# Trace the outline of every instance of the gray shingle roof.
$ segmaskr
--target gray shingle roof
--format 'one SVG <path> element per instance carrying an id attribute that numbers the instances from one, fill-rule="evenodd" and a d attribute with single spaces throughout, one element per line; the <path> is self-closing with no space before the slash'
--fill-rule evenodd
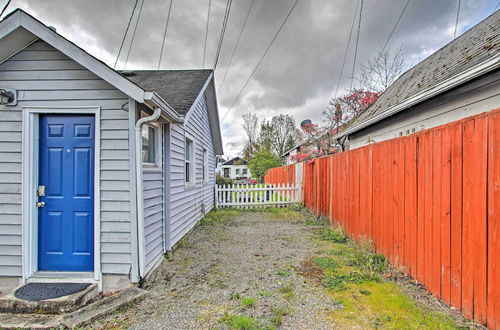
<path id="1" fill-rule="evenodd" d="M 500 10 L 496 12 L 421 62 L 405 73 L 392 84 L 384 93 L 380 95 L 379 99 L 361 115 L 351 123 L 351 127 L 361 123 L 397 105 L 427 89 L 434 87 L 449 78 L 464 71 L 469 68 L 490 58 L 498 54 L 500 46 Z"/>
<path id="2" fill-rule="evenodd" d="M 212 71 L 213 70 L 143 70 L 139 71 L 121 71 L 120 73 L 137 85 L 147 91 L 154 91 L 168 103 L 181 115 L 185 115 L 199 94 Z"/>
<path id="3" fill-rule="evenodd" d="M 236 157 L 222 164 L 223 166 L 226 165 L 247 165 L 248 163 L 248 162 L 244 160 L 239 157 Z"/>

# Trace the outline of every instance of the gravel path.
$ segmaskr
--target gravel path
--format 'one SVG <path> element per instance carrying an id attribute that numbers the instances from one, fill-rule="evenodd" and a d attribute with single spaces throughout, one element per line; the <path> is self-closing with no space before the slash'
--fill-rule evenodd
<path id="1" fill-rule="evenodd" d="M 142 302 L 95 324 L 102 327 L 119 326 L 143 329 L 226 329 L 231 316 L 247 316 L 255 319 L 259 327 L 287 329 L 330 329 L 335 326 L 327 317 L 328 312 L 338 307 L 314 279 L 306 278 L 296 272 L 304 261 L 313 256 L 316 248 L 312 238 L 312 227 L 307 225 L 304 216 L 289 218 L 270 212 L 243 212 L 227 223 L 199 226 L 181 243 L 179 248 L 161 265 L 146 287 L 151 295 Z M 244 307 L 245 302 L 253 306 Z"/>

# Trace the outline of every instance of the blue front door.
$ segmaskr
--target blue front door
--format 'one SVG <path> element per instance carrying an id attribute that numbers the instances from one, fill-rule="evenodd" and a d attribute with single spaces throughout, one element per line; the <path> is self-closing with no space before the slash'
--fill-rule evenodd
<path id="1" fill-rule="evenodd" d="M 38 246 L 38 269 L 49 271 L 93 271 L 94 267 L 94 140 L 94 116 L 82 115 L 40 115 L 39 144 L 39 176 L 38 201 L 46 204 L 39 209 Z"/>

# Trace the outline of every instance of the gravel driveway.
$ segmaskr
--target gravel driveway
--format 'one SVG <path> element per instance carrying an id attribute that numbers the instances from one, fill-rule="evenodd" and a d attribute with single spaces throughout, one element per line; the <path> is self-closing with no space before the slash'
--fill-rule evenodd
<path id="1" fill-rule="evenodd" d="M 308 223 L 305 215 L 299 212 L 291 212 L 289 217 L 286 212 L 240 212 L 228 222 L 199 226 L 183 240 L 169 258 L 164 261 L 146 287 L 151 295 L 143 301 L 117 313 L 94 325 L 100 327 L 129 327 L 141 329 L 225 329 L 231 326 L 245 328 L 330 329 L 335 326 L 327 316 L 328 312 L 340 307 L 327 295 L 318 282 L 304 277 L 296 272 L 304 260 L 308 260 L 314 253 L 316 248 L 312 238 L 313 227 Z"/>

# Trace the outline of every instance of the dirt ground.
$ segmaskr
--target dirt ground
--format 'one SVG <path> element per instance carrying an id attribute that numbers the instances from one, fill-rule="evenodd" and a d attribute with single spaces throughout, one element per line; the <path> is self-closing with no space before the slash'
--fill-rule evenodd
<path id="1" fill-rule="evenodd" d="M 195 228 L 164 261 L 144 287 L 151 292 L 147 298 L 89 326 L 100 328 L 174 329 L 326 329 L 349 328 L 395 328 L 404 323 L 398 323 L 395 314 L 384 314 L 386 319 L 370 314 L 379 313 L 366 299 L 366 308 L 362 305 L 365 301 L 352 294 L 353 286 L 349 286 L 349 294 L 356 298 L 357 309 L 354 314 L 348 311 L 351 303 L 323 284 L 323 270 L 314 263 L 318 256 L 332 254 L 318 241 L 317 230 L 325 225 L 315 221 L 314 217 L 303 211 L 277 211 L 263 212 L 219 211 L 211 215 L 206 223 Z M 461 318 L 460 314 L 447 308 L 408 280 L 399 280 L 400 284 L 387 284 L 400 295 L 397 285 L 403 287 L 400 291 L 405 292 L 404 299 L 420 299 L 426 305 L 445 313 L 437 319 L 436 328 L 473 327 Z M 435 320 L 431 319 L 417 322 L 425 328 Z M 370 290 L 376 293 L 377 280 L 370 285 Z M 364 318 L 358 318 L 355 313 L 365 313 Z M 404 306 L 411 305 L 412 309 L 418 308 L 405 301 Z M 425 316 L 425 309 L 417 312 Z"/>

